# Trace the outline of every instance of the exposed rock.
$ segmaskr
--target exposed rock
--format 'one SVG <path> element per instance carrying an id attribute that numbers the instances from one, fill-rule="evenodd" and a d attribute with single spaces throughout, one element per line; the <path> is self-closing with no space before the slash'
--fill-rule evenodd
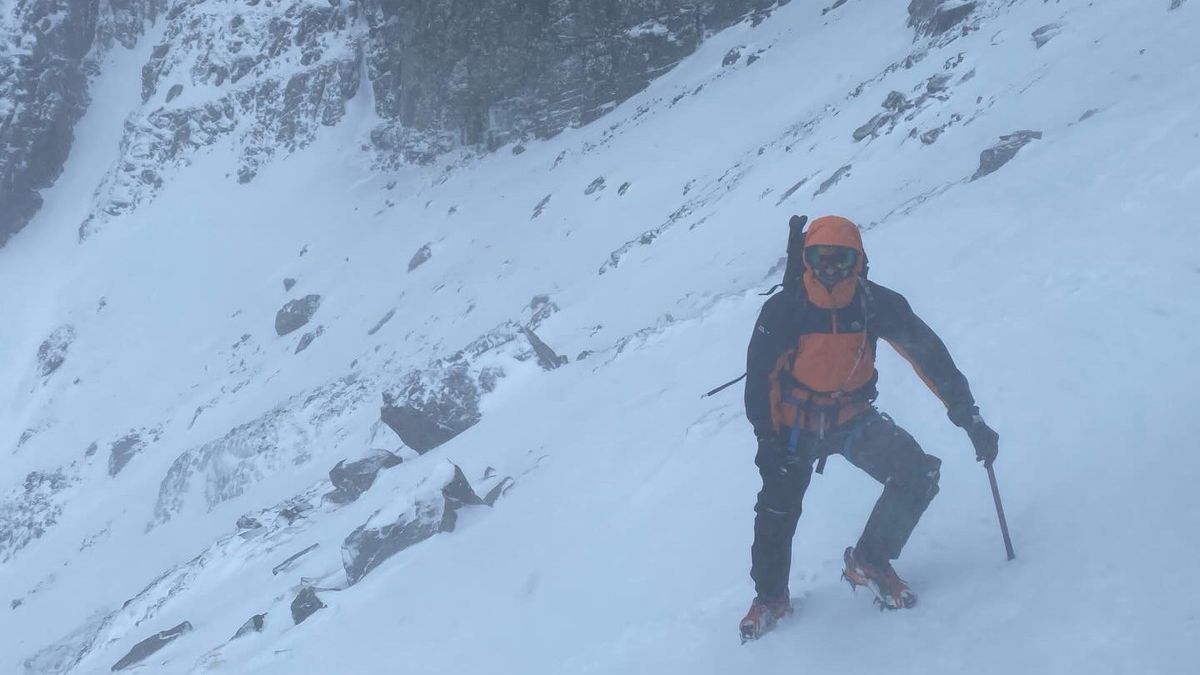
<path id="1" fill-rule="evenodd" d="M 1040 27 L 1031 33 L 1031 38 L 1039 50 L 1042 47 L 1061 32 L 1063 27 L 1062 24 L 1052 23 Z"/>
<path id="2" fill-rule="evenodd" d="M 961 0 L 911 0 L 908 7 L 909 18 L 908 25 L 916 30 L 918 36 L 938 36 L 946 33 L 966 20 L 974 11 L 978 3 L 974 0 L 965 2 Z"/>
<path id="3" fill-rule="evenodd" d="M 1000 137 L 1000 143 L 981 152 L 979 167 L 971 179 L 973 181 L 996 171 L 1010 161 L 1022 147 L 1034 140 L 1042 138 L 1043 134 L 1039 131 L 1022 130 Z"/>
<path id="4" fill-rule="evenodd" d="M 825 15 L 830 12 L 842 6 L 848 0 L 835 0 L 831 6 L 822 9 L 822 15 Z"/>
<path id="5" fill-rule="evenodd" d="M 348 583 L 353 585 L 387 559 L 404 550 L 441 532 L 453 531 L 457 518 L 457 511 L 464 506 L 483 504 L 460 468 L 447 461 L 419 487 L 417 495 L 406 495 L 391 505 L 374 513 L 368 521 L 351 533 L 343 543 L 343 562 Z"/>
<path id="6" fill-rule="evenodd" d="M 480 389 L 477 380 L 470 371 L 469 364 L 465 361 L 444 362 L 434 366 L 430 371 L 411 374 L 397 392 L 385 391 L 381 418 L 401 439 L 406 445 L 420 453 L 425 453 L 450 440 L 475 424 L 482 418 L 479 411 Z"/>
<path id="7" fill-rule="evenodd" d="M 110 448 L 110 453 L 108 465 L 109 476 L 116 477 L 132 458 L 147 447 L 148 443 L 139 432 L 132 432 L 113 442 Z"/>
<path id="8" fill-rule="evenodd" d="M 618 189 L 618 195 L 623 196 L 628 190 L 632 186 L 631 182 L 625 181 Z"/>
<path id="9" fill-rule="evenodd" d="M 310 346 L 314 340 L 321 336 L 325 331 L 324 326 L 318 326 L 315 330 L 305 333 L 301 338 L 298 343 L 294 353 L 298 354 L 302 352 Z"/>
<path id="10" fill-rule="evenodd" d="M 587 187 L 584 192 L 585 195 L 591 195 L 599 191 L 602 191 L 605 187 L 606 182 L 604 177 L 597 177 Z"/>
<path id="11" fill-rule="evenodd" d="M 315 543 L 291 556 L 279 564 L 272 568 L 272 575 L 275 576 L 282 572 L 286 571 L 292 567 L 298 560 L 319 547 L 319 543 Z"/>
<path id="12" fill-rule="evenodd" d="M 322 128 L 334 125 L 344 117 L 347 102 L 355 96 L 362 78 L 363 47 L 362 0 L 334 3 L 313 3 L 303 0 L 251 3 L 234 0 L 174 3 L 161 39 L 142 71 L 142 94 L 145 108 L 126 119 L 120 158 L 98 187 L 91 215 L 80 226 L 80 239 L 85 239 L 112 217 L 130 211 L 157 194 L 173 170 L 189 165 L 199 150 L 231 136 L 238 158 L 237 180 L 245 184 L 254 178 L 262 165 L 278 154 L 307 147 Z M 167 107 L 155 104 L 171 95 L 166 84 L 193 85 L 195 102 Z M 235 13 L 242 21 L 229 21 Z"/>
<path id="13" fill-rule="evenodd" d="M 722 61 L 722 67 L 728 67 L 734 65 L 741 59 L 742 53 L 740 47 L 734 47 L 728 51 Z"/>
<path id="14" fill-rule="evenodd" d="M 262 614 L 256 614 L 249 619 L 239 628 L 231 639 L 235 640 L 253 632 L 262 632 L 265 626 L 265 621 L 266 613 Z"/>
<path id="15" fill-rule="evenodd" d="M 818 190 L 814 193 L 814 197 L 818 196 L 822 194 L 842 180 L 846 176 L 850 173 L 853 165 L 846 165 L 841 167 L 836 171 L 826 180 L 821 183 Z"/>
<path id="16" fill-rule="evenodd" d="M 1184 4 L 1186 0 L 1172 0 L 1169 6 L 1168 11 L 1175 10 L 1179 8 Z"/>
<path id="17" fill-rule="evenodd" d="M 319 598 L 316 593 L 315 589 L 310 586 L 306 586 L 300 592 L 291 604 L 291 614 L 294 622 L 297 626 L 318 611 L 327 607 Z"/>
<path id="18" fill-rule="evenodd" d="M 516 481 L 511 477 L 504 477 L 499 483 L 489 490 L 487 494 L 483 499 L 484 504 L 490 507 L 494 505 L 499 498 L 505 494 L 513 485 Z"/>
<path id="19" fill-rule="evenodd" d="M 283 285 L 285 292 L 289 292 L 294 287 L 296 283 L 296 279 L 288 277 L 283 280 Z"/>
<path id="20" fill-rule="evenodd" d="M 387 323 L 396 315 L 396 309 L 392 308 L 368 330 L 368 336 L 374 335 Z"/>
<path id="21" fill-rule="evenodd" d="M 348 503 L 356 500 L 372 486 L 378 474 L 382 469 L 394 467 L 402 462 L 401 458 L 385 450 L 374 450 L 367 457 L 348 463 L 343 459 L 329 471 L 329 477 L 336 490 L 327 494 L 326 498 L 337 503 Z"/>
<path id="22" fill-rule="evenodd" d="M 549 295 L 545 294 L 539 294 L 532 298 L 527 308 L 529 315 L 526 324 L 529 328 L 534 329 L 538 328 L 545 320 L 559 311 L 559 307 L 551 299 Z"/>
<path id="23" fill-rule="evenodd" d="M 566 364 L 569 359 L 565 356 L 561 356 L 555 353 L 554 350 L 544 343 L 533 331 L 528 328 L 522 328 L 523 333 L 534 350 L 539 364 L 543 370 L 552 370 Z"/>
<path id="24" fill-rule="evenodd" d="M 531 219 L 535 219 L 541 215 L 553 196 L 551 194 L 547 194 L 544 198 L 540 200 L 534 209 Z"/>
<path id="25" fill-rule="evenodd" d="M 284 336 L 306 325 L 319 308 L 321 301 L 321 295 L 311 294 L 299 299 L 291 300 L 282 307 L 277 313 L 275 321 L 275 330 L 279 336 Z"/>
<path id="26" fill-rule="evenodd" d="M 262 527 L 262 525 L 258 520 L 251 516 L 247 515 L 241 515 L 236 522 L 236 527 L 240 530 L 244 531 L 257 529 Z"/>
<path id="27" fill-rule="evenodd" d="M 651 80 L 694 52 L 706 35 L 749 17 L 757 20 L 788 0 L 625 0 L 621 2 L 594 3 L 559 0 L 532 3 L 525 0 L 400 0 L 369 4 L 365 16 L 370 27 L 369 76 L 374 86 L 377 113 L 386 121 L 377 136 L 386 139 L 387 150 L 409 157 L 438 152 L 457 143 L 495 148 L 529 137 L 546 138 L 597 119 L 613 106 L 642 90 Z"/>
<path id="28" fill-rule="evenodd" d="M 9 561 L 22 549 L 39 538 L 57 523 L 62 514 L 64 493 L 77 482 L 78 478 L 60 467 L 53 472 L 35 471 L 28 474 L 23 484 L 15 488 L 0 499 L 0 564 Z"/>
<path id="29" fill-rule="evenodd" d="M 4 10 L 12 24 L 4 26 L 4 39 L 0 41 L 0 246 L 27 224 L 43 203 L 38 191 L 51 185 L 60 174 L 73 142 L 73 128 L 89 105 L 88 74 L 94 71 L 115 42 L 131 48 L 146 26 L 165 6 L 165 0 L 129 0 L 97 3 L 72 0 L 31 0 L 8 5 Z"/>
<path id="30" fill-rule="evenodd" d="M 123 657 L 112 666 L 112 672 L 123 670 L 144 660 L 160 650 L 181 636 L 193 630 L 192 626 L 189 622 L 185 621 L 172 628 L 158 633 L 138 643 Z"/>
<path id="31" fill-rule="evenodd" d="M 856 129 L 852 134 L 853 140 L 857 142 L 869 137 L 877 136 L 882 128 L 892 122 L 895 116 L 892 112 L 882 112 L 877 114 L 866 123 Z"/>
<path id="32" fill-rule="evenodd" d="M 342 423 L 377 392 L 375 383 L 355 373 L 314 389 L 299 393 L 256 419 L 231 430 L 222 437 L 189 449 L 176 459 L 161 484 L 151 526 L 167 521 L 186 506 L 194 495 L 202 497 L 204 507 L 210 510 L 219 504 L 242 495 L 253 485 L 278 471 L 310 462 L 313 441 L 333 425 Z"/>
<path id="33" fill-rule="evenodd" d="M 408 264 L 408 271 L 411 272 L 419 267 L 429 260 L 432 256 L 432 252 L 430 244 L 425 244 L 415 253 Z"/>
<path id="34" fill-rule="evenodd" d="M 59 368 L 65 361 L 70 347 L 76 338 L 75 329 L 70 325 L 64 325 L 55 330 L 40 346 L 38 352 L 38 359 L 39 371 L 42 376 L 48 376 Z"/>

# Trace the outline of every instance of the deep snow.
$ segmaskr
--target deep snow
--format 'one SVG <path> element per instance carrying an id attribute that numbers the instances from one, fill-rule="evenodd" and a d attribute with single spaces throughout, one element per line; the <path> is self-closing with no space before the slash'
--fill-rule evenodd
<path id="1" fill-rule="evenodd" d="M 62 467 L 79 481 L 55 496 L 63 512 L 42 536 L 0 564 L 0 673 L 47 672 L 43 649 L 115 612 L 72 673 L 104 673 L 139 640 L 187 620 L 196 628 L 138 668 L 163 673 L 723 673 L 800 670 L 841 673 L 1191 673 L 1200 612 L 1187 575 L 1200 564 L 1200 505 L 1192 498 L 1200 471 L 1188 418 L 1198 369 L 1192 333 L 1200 324 L 1200 239 L 1192 216 L 1200 200 L 1200 56 L 1197 3 L 1029 2 L 984 4 L 978 29 L 918 57 L 902 4 L 850 2 L 822 16 L 823 3 L 793 1 L 756 28 L 744 23 L 712 37 L 698 53 L 596 124 L 511 152 L 381 175 L 358 147 L 375 120 L 364 92 L 343 122 L 306 150 L 266 167 L 249 186 L 226 177 L 235 161 L 224 145 L 173 175 L 158 200 L 112 222 L 81 246 L 76 235 L 98 181 L 116 158 L 121 119 L 139 103 L 136 74 L 154 41 L 110 57 L 67 169 L 36 220 L 0 253 L 0 471 L 18 494 L 28 472 Z M 798 614 L 765 640 L 741 647 L 734 628 L 753 595 L 747 572 L 756 476 L 739 387 L 702 401 L 699 394 L 740 372 L 748 334 L 783 247 L 790 213 L 843 213 L 865 226 L 872 278 L 903 293 L 946 341 L 1002 442 L 997 469 L 1019 558 L 1006 563 L 986 481 L 965 439 L 903 360 L 882 348 L 879 404 L 943 461 L 942 490 L 896 566 L 922 596 L 914 610 L 882 614 L 839 582 L 841 549 L 857 537 L 879 487 L 837 458 L 812 485 L 796 540 L 792 579 Z M 560 307 L 538 335 L 573 362 L 550 373 L 497 354 L 508 375 L 484 401 L 483 421 L 441 448 L 386 472 L 360 501 L 253 539 L 235 535 L 234 521 L 313 487 L 339 459 L 401 442 L 377 424 L 381 390 L 405 372 L 454 351 L 507 320 L 544 292 Z M 362 397 L 324 426 L 297 417 L 274 441 L 286 459 L 261 473 L 243 495 L 209 507 L 200 480 L 177 517 L 149 529 L 163 478 L 175 459 L 291 398 L 353 372 L 363 379 Z M 397 555 L 350 589 L 319 593 L 328 608 L 295 627 L 287 610 L 304 577 L 324 588 L 344 586 L 340 545 L 377 510 L 405 503 L 450 458 L 475 482 L 489 465 L 518 482 L 494 507 L 466 509 L 457 528 Z M 270 321 L 284 301 L 320 292 L 322 337 L 293 355 L 298 334 L 276 338 Z M 915 102 L 935 75 L 949 74 L 945 90 L 858 143 L 852 137 L 894 89 Z M 1043 132 L 997 172 L 970 183 L 982 151 L 1019 129 Z M 160 438 L 110 478 L 107 444 L 131 429 L 160 429 Z M 41 378 L 35 358 L 41 340 L 66 323 L 78 333 L 60 370 Z M 175 565 L 187 571 L 177 589 L 119 609 Z M 225 644 L 250 615 L 267 612 L 266 631 Z M 315 542 L 321 545 L 280 576 L 270 568 Z M 1063 28 L 1039 49 L 1031 33 L 1054 22 Z M 410 274 L 407 261 L 428 242 L 433 257 Z M 762 58 L 721 67 L 731 47 Z M 932 145 L 909 135 L 948 125 Z M 816 197 L 820 185 L 845 166 L 844 178 Z M 366 333 L 392 308 L 396 316 L 371 337 Z"/>

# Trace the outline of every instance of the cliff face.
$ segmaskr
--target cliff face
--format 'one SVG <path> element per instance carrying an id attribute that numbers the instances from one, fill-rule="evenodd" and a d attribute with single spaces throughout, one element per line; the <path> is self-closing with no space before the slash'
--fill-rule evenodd
<path id="1" fill-rule="evenodd" d="M 706 34 L 746 18 L 758 19 L 788 0 L 705 0 L 701 2 L 674 0 L 491 0 L 481 3 L 476 0 L 371 0 L 366 14 L 370 28 L 369 66 L 380 116 L 389 121 L 374 134 L 377 145 L 414 159 L 460 144 L 494 147 L 525 137 L 551 137 L 565 128 L 590 122 L 645 87 L 648 82 L 694 51 Z M 414 144 L 414 134 L 426 136 Z"/>
<path id="2" fill-rule="evenodd" d="M 88 83 L 107 47 L 116 42 L 131 48 L 149 21 L 166 20 L 163 35 L 143 69 L 142 110 L 126 121 L 120 159 L 98 187 L 93 212 L 79 227 L 82 240 L 105 222 L 153 197 L 173 168 L 188 164 L 196 151 L 234 134 L 239 155 L 236 179 L 247 183 L 272 156 L 310 144 L 321 127 L 337 124 L 365 76 L 370 79 L 381 123 L 370 136 L 382 165 L 428 161 L 459 146 L 493 149 L 514 140 L 546 137 L 597 118 L 695 50 L 705 35 L 744 19 L 759 20 L 785 0 L 332 0 L 38 0 L 16 4 L 0 22 L 0 246 L 31 219 L 42 203 L 38 191 L 57 179 L 71 147 L 73 127 L 88 106 Z"/>
<path id="3" fill-rule="evenodd" d="M 103 52 L 115 42 L 132 47 L 146 20 L 153 19 L 165 4 L 165 0 L 34 0 L 13 3 L 7 12 L 0 12 L 0 246 L 26 224 L 43 203 L 38 190 L 50 186 L 60 173 L 73 141 L 73 127 L 88 106 L 87 82 Z"/>

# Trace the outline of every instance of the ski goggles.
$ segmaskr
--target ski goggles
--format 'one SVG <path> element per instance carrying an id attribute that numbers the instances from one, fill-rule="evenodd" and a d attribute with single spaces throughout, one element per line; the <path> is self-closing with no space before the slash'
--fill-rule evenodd
<path id="1" fill-rule="evenodd" d="M 815 245 L 804 248 L 804 259 L 809 268 L 816 269 L 832 268 L 843 271 L 852 269 L 857 261 L 858 252 L 852 248 L 840 246 Z"/>

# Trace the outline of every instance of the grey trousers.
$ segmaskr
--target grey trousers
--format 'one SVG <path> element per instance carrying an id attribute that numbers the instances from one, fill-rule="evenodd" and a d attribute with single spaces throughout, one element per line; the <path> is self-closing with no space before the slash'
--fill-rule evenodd
<path id="1" fill-rule="evenodd" d="M 898 558 L 923 513 L 938 491 L 940 459 L 924 452 L 913 438 L 888 417 L 871 408 L 856 418 L 828 432 L 821 439 L 815 434 L 802 433 L 796 452 L 789 452 L 787 429 L 779 439 L 760 439 L 756 461 L 763 484 L 756 501 L 751 575 L 760 598 L 772 598 L 787 594 L 793 536 L 802 510 L 802 502 L 813 472 L 813 462 L 833 454 L 839 454 L 884 485 L 883 490 L 855 547 L 857 557 L 866 562 L 881 563 Z"/>

